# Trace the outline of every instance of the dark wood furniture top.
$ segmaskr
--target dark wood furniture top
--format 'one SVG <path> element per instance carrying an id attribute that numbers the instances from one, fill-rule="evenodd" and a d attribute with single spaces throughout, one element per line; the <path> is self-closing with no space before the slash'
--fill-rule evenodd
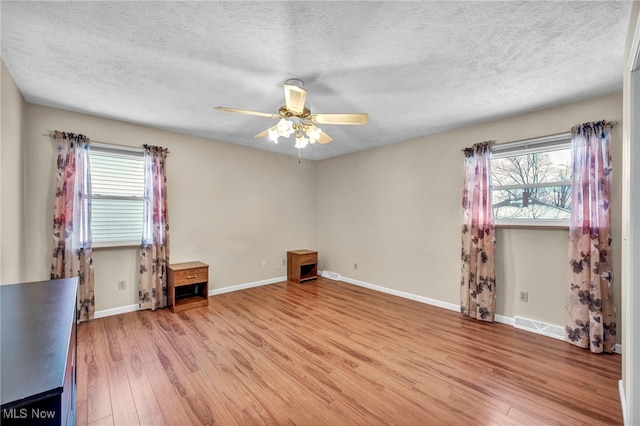
<path id="1" fill-rule="evenodd" d="M 75 392 L 73 389 L 64 389 L 70 355 L 75 355 L 76 299 L 78 277 L 0 286 L 1 308 L 1 350 L 0 354 L 1 392 L 1 402 L 3 411 L 16 407 L 20 407 L 60 395 L 65 391 Z M 74 359 L 72 367 L 76 368 Z M 56 415 L 63 416 L 64 412 Z"/>

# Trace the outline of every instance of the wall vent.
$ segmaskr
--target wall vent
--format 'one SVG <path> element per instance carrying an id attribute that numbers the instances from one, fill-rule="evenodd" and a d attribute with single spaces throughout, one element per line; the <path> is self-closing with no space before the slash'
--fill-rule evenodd
<path id="1" fill-rule="evenodd" d="M 564 329 L 559 326 L 550 324 L 521 317 L 516 316 L 514 319 L 514 327 L 539 334 L 558 339 L 564 339 Z"/>
<path id="2" fill-rule="evenodd" d="M 341 279 L 341 275 L 335 272 L 328 271 L 324 270 L 321 274 L 322 277 L 327 278 L 333 280 L 340 281 Z"/>

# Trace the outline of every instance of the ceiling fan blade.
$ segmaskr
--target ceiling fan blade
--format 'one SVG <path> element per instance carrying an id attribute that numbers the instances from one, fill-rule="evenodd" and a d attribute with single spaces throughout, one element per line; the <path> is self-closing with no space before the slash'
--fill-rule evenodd
<path id="1" fill-rule="evenodd" d="M 290 84 L 284 84 L 285 100 L 286 109 L 295 114 L 302 114 L 304 110 L 304 106 L 306 101 L 307 91 L 300 87 Z"/>
<path id="2" fill-rule="evenodd" d="M 323 131 L 321 131 L 320 137 L 317 141 L 321 144 L 326 144 L 332 142 L 333 138 L 327 134 Z"/>
<path id="3" fill-rule="evenodd" d="M 315 123 L 322 124 L 345 125 L 363 125 L 368 123 L 369 119 L 368 114 L 364 113 L 339 113 L 335 114 L 313 114 L 309 116 L 309 120 Z"/>
<path id="4" fill-rule="evenodd" d="M 304 125 L 308 127 L 311 131 L 315 132 L 319 131 L 319 137 L 317 140 L 320 144 L 324 144 L 329 143 L 334 139 L 317 127 L 312 124 L 308 123 Z M 307 130 L 307 134 L 309 133 Z"/>
<path id="5" fill-rule="evenodd" d="M 273 129 L 274 130 L 275 130 L 277 126 L 274 126 L 270 128 L 265 130 L 262 132 L 256 135 L 255 138 L 260 138 L 265 136 L 268 135 L 269 131 Z"/>
<path id="6" fill-rule="evenodd" d="M 219 107 L 215 107 L 216 110 L 221 111 L 236 113 L 247 115 L 266 117 L 276 119 L 282 118 L 279 114 L 267 113 L 245 110 L 233 108 L 225 107 L 217 106 Z"/>

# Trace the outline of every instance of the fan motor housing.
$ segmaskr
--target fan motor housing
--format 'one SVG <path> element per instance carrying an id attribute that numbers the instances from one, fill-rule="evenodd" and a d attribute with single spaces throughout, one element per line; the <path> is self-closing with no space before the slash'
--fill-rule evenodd
<path id="1" fill-rule="evenodd" d="M 303 112 L 300 114 L 296 114 L 287 109 L 286 106 L 281 106 L 279 109 L 279 114 L 287 118 L 294 116 L 300 118 L 304 119 L 309 117 L 310 115 L 310 111 L 307 107 L 303 108 Z"/>

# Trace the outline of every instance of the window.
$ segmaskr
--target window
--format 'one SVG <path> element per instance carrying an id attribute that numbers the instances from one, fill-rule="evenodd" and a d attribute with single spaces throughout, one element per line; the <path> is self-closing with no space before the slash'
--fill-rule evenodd
<path id="1" fill-rule="evenodd" d="M 539 226 L 568 226 L 571 212 L 572 179 L 571 158 L 571 134 L 558 135 L 493 147 L 491 167 L 494 218 L 497 225 L 517 224 Z"/>
<path id="2" fill-rule="evenodd" d="M 144 159 L 142 150 L 102 144 L 92 143 L 90 150 L 91 185 L 92 193 L 91 226 L 93 245 L 97 247 L 140 245 L 142 236 L 143 220 L 144 186 Z"/>

